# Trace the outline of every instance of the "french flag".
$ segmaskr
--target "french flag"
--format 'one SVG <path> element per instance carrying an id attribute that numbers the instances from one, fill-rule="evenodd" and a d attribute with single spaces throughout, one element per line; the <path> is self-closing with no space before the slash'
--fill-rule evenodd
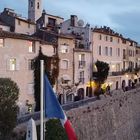
<path id="1" fill-rule="evenodd" d="M 61 106 L 58 101 L 54 92 L 48 79 L 46 75 L 45 76 L 44 84 L 45 90 L 45 116 L 48 118 L 55 118 L 60 119 L 62 126 L 64 127 L 69 140 L 78 140 L 74 131 L 69 120 L 67 118 Z"/>

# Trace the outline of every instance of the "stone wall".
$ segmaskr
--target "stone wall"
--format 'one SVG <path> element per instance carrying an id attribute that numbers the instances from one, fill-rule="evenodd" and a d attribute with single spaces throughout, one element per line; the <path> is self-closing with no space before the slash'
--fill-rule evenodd
<path id="1" fill-rule="evenodd" d="M 70 119 L 78 137 L 78 140 L 140 140 L 140 88 L 139 88 L 126 92 L 121 91 L 123 90 L 114 91 L 112 96 L 106 96 L 108 97 L 101 96 L 101 100 L 98 100 L 85 106 L 84 106 L 74 109 L 69 110 L 71 111 L 67 111 L 67 115 L 69 119 Z"/>

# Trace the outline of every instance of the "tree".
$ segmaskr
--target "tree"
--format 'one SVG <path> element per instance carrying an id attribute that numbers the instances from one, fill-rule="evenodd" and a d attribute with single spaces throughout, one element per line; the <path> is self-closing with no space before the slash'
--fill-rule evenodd
<path id="1" fill-rule="evenodd" d="M 97 68 L 97 72 L 93 72 L 93 78 L 95 82 L 97 87 L 96 86 L 95 92 L 94 92 L 97 97 L 99 97 L 99 96 L 101 93 L 101 85 L 104 83 L 108 76 L 109 70 L 109 64 L 105 62 L 101 61 L 99 61 L 97 60 L 95 64 Z"/>
<path id="2" fill-rule="evenodd" d="M 0 140 L 4 140 L 9 139 L 10 136 L 14 127 L 16 126 L 17 115 L 19 110 L 18 105 L 16 104 L 18 99 L 19 93 L 19 89 L 16 83 L 11 80 L 12 79 L 6 78 L 0 78 Z"/>
<path id="3" fill-rule="evenodd" d="M 35 111 L 39 111 L 40 109 L 40 60 L 44 60 L 44 69 L 45 75 L 46 73 L 48 77 L 50 82 L 52 85 L 52 87 L 55 83 L 58 76 L 59 71 L 58 66 L 59 68 L 59 60 L 58 56 L 55 55 L 51 57 L 49 57 L 43 54 L 41 49 L 40 47 L 39 54 L 34 60 L 34 65 L 33 63 L 34 71 L 34 92 L 35 90 L 34 95 L 36 104 Z"/>

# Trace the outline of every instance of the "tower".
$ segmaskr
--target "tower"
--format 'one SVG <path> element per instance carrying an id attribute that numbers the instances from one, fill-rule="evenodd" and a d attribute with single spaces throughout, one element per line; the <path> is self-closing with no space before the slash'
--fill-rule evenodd
<path id="1" fill-rule="evenodd" d="M 36 20 L 40 18 L 42 13 L 42 0 L 28 0 L 28 19 L 30 19 L 32 21 L 36 22 Z"/>

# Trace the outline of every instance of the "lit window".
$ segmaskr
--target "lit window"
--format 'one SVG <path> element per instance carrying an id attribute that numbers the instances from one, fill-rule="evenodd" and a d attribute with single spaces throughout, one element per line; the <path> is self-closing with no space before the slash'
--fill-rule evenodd
<path id="1" fill-rule="evenodd" d="M 61 45 L 61 53 L 68 53 L 68 45 Z"/>
<path id="2" fill-rule="evenodd" d="M 11 72 L 12 70 L 16 70 L 16 59 L 15 58 L 11 58 L 10 61 L 10 68 Z"/>
<path id="3" fill-rule="evenodd" d="M 4 47 L 4 39 L 0 39 L 0 47 Z"/>
<path id="4" fill-rule="evenodd" d="M 68 69 L 68 60 L 62 60 L 61 67 L 63 69 Z"/>
<path id="5" fill-rule="evenodd" d="M 29 44 L 28 48 L 29 46 L 29 52 L 31 53 L 35 52 L 35 44 L 34 43 L 30 41 Z"/>

